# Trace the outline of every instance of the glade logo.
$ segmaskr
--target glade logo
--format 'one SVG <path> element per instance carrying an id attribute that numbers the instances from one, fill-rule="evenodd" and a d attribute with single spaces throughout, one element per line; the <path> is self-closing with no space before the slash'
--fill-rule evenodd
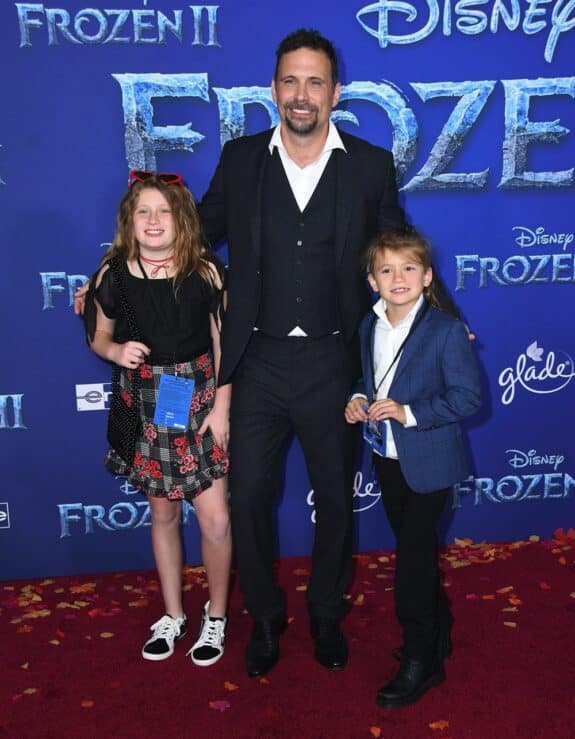
<path id="1" fill-rule="evenodd" d="M 353 512 L 357 513 L 366 511 L 376 505 L 381 496 L 380 487 L 375 479 L 363 485 L 364 473 L 359 469 L 355 475 L 353 485 Z M 306 500 L 307 504 L 313 508 L 311 515 L 311 521 L 316 524 L 316 512 L 314 506 L 314 491 L 312 488 L 308 493 Z"/>
<path id="2" fill-rule="evenodd" d="M 557 244 L 562 246 L 563 251 L 566 251 L 568 245 L 574 241 L 575 235 L 569 231 L 564 233 L 558 232 L 546 233 L 545 229 L 542 225 L 533 230 L 524 226 L 514 226 L 511 231 L 517 231 L 518 235 L 515 238 L 515 243 L 522 248 L 528 248 L 537 245 Z"/>
<path id="3" fill-rule="evenodd" d="M 488 30 L 493 34 L 497 33 L 500 27 L 507 31 L 521 30 L 525 35 L 537 34 L 549 26 L 543 57 L 549 64 L 552 60 L 560 34 L 573 29 L 573 0 L 557 0 L 552 4 L 534 10 L 535 2 L 526 2 L 523 9 L 519 0 L 511 0 L 509 10 L 496 1 L 490 11 L 481 10 L 467 0 L 455 0 L 451 3 L 434 0 L 414 0 L 410 2 L 403 0 L 378 0 L 361 8 L 356 14 L 356 20 L 367 33 L 377 39 L 381 48 L 385 48 L 390 44 L 410 44 L 422 41 L 439 28 L 444 36 L 450 36 L 456 31 L 465 35 L 478 35 Z M 411 33 L 393 35 L 390 31 L 390 26 L 395 27 L 401 22 L 396 15 L 404 16 L 403 21 L 411 25 Z M 370 26 L 362 18 L 375 14 L 374 26 Z M 534 16 L 549 14 L 549 21 Z M 521 21 L 522 10 L 524 14 Z"/>
<path id="4" fill-rule="evenodd" d="M 529 467 L 544 466 L 552 466 L 555 471 L 565 460 L 565 456 L 560 454 L 538 454 L 534 448 L 526 452 L 514 449 L 509 449 L 504 452 L 510 455 L 508 461 L 509 465 L 515 469 L 521 469 Z"/>
<path id="5" fill-rule="evenodd" d="M 109 408 L 109 398 L 112 392 L 110 381 L 105 383 L 85 384 L 76 384 L 76 403 L 77 411 L 94 411 L 105 410 Z"/>
<path id="6" fill-rule="evenodd" d="M 10 523 L 9 506 L 7 502 L 0 502 L 0 529 L 10 529 Z"/>
<path id="7" fill-rule="evenodd" d="M 377 503 L 381 496 L 379 485 L 376 480 L 370 481 L 363 485 L 363 475 L 362 471 L 357 471 L 354 479 L 353 488 L 353 500 L 354 504 L 353 509 L 354 512 L 362 512 L 370 509 Z"/>
<path id="8" fill-rule="evenodd" d="M 575 375 L 575 365 L 571 356 L 562 350 L 557 353 L 550 351 L 544 356 L 545 350 L 534 341 L 518 357 L 514 366 L 507 367 L 499 374 L 498 385 L 504 389 L 501 398 L 502 405 L 510 405 L 515 398 L 516 388 L 520 387 L 533 394 L 544 395 L 559 392 L 569 384 Z"/>

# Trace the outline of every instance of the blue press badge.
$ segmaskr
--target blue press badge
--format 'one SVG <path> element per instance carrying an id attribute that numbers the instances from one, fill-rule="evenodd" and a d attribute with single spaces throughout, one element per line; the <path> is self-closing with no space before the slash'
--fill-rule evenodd
<path id="1" fill-rule="evenodd" d="M 367 442 L 374 452 L 380 456 L 384 457 L 386 453 L 386 429 L 383 421 L 377 421 L 373 422 L 363 422 L 363 439 Z"/>
<path id="2" fill-rule="evenodd" d="M 195 384 L 194 380 L 170 375 L 161 375 L 154 418 L 155 425 L 187 430 L 188 426 L 189 413 Z"/>

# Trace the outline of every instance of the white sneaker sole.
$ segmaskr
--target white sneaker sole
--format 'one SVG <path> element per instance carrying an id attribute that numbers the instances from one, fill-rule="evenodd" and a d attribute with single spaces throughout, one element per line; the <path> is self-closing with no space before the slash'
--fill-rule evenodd
<path id="1" fill-rule="evenodd" d="M 173 655 L 175 651 L 175 647 L 176 643 L 186 636 L 187 630 L 175 639 L 174 644 L 171 650 L 165 653 L 159 654 L 148 653 L 144 651 L 145 645 L 141 652 L 141 656 L 145 659 L 151 661 L 162 661 L 169 658 Z"/>
<path id="2" fill-rule="evenodd" d="M 223 649 L 220 654 L 210 659 L 206 660 L 197 660 L 190 651 L 190 656 L 193 663 L 198 666 L 203 667 L 207 667 L 212 665 L 216 663 L 223 655 Z"/>
<path id="3" fill-rule="evenodd" d="M 171 651 L 161 654 L 154 654 L 145 652 L 142 648 L 141 656 L 145 659 L 151 661 L 162 661 L 169 658 L 173 655 L 175 650 L 173 648 Z"/>

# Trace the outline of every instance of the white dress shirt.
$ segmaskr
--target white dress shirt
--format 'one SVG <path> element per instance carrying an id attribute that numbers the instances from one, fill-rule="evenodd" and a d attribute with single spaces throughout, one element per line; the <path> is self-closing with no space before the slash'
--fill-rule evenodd
<path id="1" fill-rule="evenodd" d="M 415 317 L 422 305 L 424 299 L 421 295 L 418 301 L 405 318 L 393 327 L 387 318 L 385 301 L 381 298 L 374 304 L 373 309 L 378 318 L 375 325 L 374 336 L 373 361 L 374 365 L 374 387 L 377 387 L 394 359 L 396 353 L 409 333 Z M 387 398 L 401 355 L 400 355 L 379 387 L 375 398 L 379 400 Z M 392 426 L 389 420 L 385 420 L 386 434 L 386 451 L 385 456 L 394 459 L 398 458 L 397 450 L 393 436 Z M 408 404 L 403 405 L 406 415 L 405 428 L 414 427 L 418 424 Z"/>
<path id="2" fill-rule="evenodd" d="M 340 149 L 347 152 L 335 125 L 330 120 L 327 138 L 321 153 L 315 161 L 302 168 L 292 160 L 286 150 L 281 137 L 280 124 L 274 129 L 269 145 L 270 155 L 277 147 L 287 178 L 301 213 L 305 209 L 324 171 L 333 150 Z"/>

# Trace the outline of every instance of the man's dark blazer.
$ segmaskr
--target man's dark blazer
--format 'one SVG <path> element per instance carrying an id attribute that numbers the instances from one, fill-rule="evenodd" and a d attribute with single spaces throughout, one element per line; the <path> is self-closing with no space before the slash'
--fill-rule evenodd
<path id="1" fill-rule="evenodd" d="M 271 158 L 268 147 L 273 132 L 269 130 L 262 133 L 229 141 L 225 144 L 216 170 L 209 187 L 199 206 L 199 210 L 205 237 L 211 245 L 225 237 L 228 244 L 229 271 L 227 284 L 228 302 L 222 333 L 222 357 L 219 380 L 221 384 L 229 381 L 248 343 L 258 316 L 262 278 L 260 259 L 261 252 L 262 188 L 265 169 Z M 337 193 L 333 214 L 336 235 L 335 250 L 339 323 L 346 342 L 352 339 L 369 302 L 359 258 L 370 240 L 381 228 L 399 225 L 404 222 L 403 212 L 398 203 L 395 169 L 391 153 L 354 136 L 339 132 L 346 151 L 336 150 L 332 153 L 337 165 Z"/>
<path id="2" fill-rule="evenodd" d="M 417 427 L 406 428 L 395 420 L 390 421 L 402 473 L 410 488 L 419 493 L 428 493 L 446 488 L 464 479 L 470 472 L 467 454 L 458 421 L 477 411 L 481 405 L 479 372 L 464 323 L 446 313 L 430 307 L 413 330 L 398 361 L 388 396 L 402 405 L 408 404 L 417 422 Z M 364 394 L 371 402 L 374 392 L 373 363 L 374 336 L 377 316 L 371 309 L 361 324 L 359 329 L 361 349 L 362 377 L 353 389 L 353 393 Z"/>

